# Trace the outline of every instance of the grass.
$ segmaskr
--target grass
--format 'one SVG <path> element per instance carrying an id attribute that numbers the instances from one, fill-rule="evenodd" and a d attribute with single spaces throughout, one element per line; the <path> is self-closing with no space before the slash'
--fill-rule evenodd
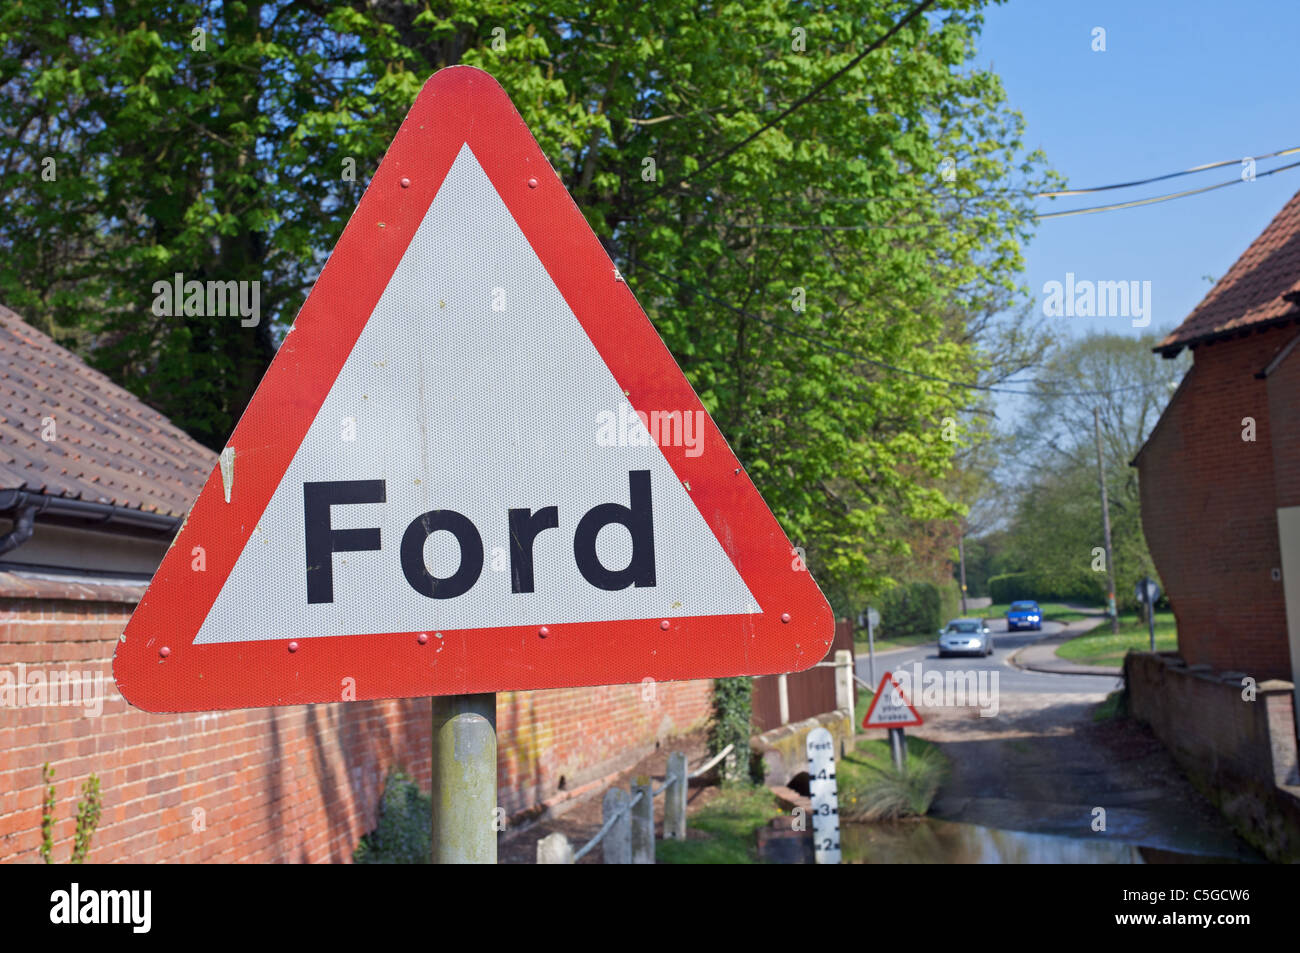
<path id="1" fill-rule="evenodd" d="M 1092 716 L 1094 721 L 1104 721 L 1124 716 L 1126 712 L 1126 700 L 1125 693 L 1122 689 L 1110 693 L 1093 711 Z"/>
<path id="2" fill-rule="evenodd" d="M 935 634 L 921 634 L 902 636 L 891 639 L 875 638 L 874 643 L 874 652 L 881 652 L 904 648 L 911 648 L 937 641 L 937 630 Z M 868 641 L 864 633 L 859 637 L 855 632 L 855 653 L 864 656 L 868 654 Z"/>
<path id="3" fill-rule="evenodd" d="M 752 864 L 758 862 L 756 840 L 757 831 L 783 812 L 768 789 L 760 786 L 737 786 L 723 788 L 719 795 L 689 817 L 689 828 L 707 833 L 709 838 L 678 841 L 657 841 L 656 846 L 656 862 L 668 864 Z"/>
<path id="4" fill-rule="evenodd" d="M 841 818 L 848 821 L 871 821 L 925 815 L 948 770 L 948 761 L 936 745 L 912 736 L 906 736 L 906 771 L 901 773 L 894 769 L 888 739 L 859 740 L 853 753 L 841 759 L 837 766 L 837 784 Z"/>
<path id="5" fill-rule="evenodd" d="M 1104 625 L 1088 634 L 1068 641 L 1057 649 L 1058 657 L 1082 664 L 1112 666 L 1122 665 L 1124 656 L 1131 650 L 1148 652 L 1150 642 L 1147 624 L 1131 614 L 1121 615 L 1119 635 L 1112 633 L 1108 625 Z M 1177 649 L 1177 632 L 1173 614 L 1169 612 L 1156 612 L 1156 651 L 1172 651 Z"/>

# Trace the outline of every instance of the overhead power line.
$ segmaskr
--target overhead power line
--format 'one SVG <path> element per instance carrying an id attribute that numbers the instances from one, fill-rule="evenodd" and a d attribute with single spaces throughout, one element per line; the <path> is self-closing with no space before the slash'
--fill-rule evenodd
<path id="1" fill-rule="evenodd" d="M 976 391 L 1024 396 L 1067 396 L 1088 397 L 1101 396 L 1144 388 L 1146 384 L 1137 384 L 1102 390 L 1086 391 L 1047 390 L 1039 389 L 1029 391 L 1013 390 L 1003 386 L 956 381 L 927 373 L 904 368 L 861 353 L 829 343 L 823 340 L 731 304 L 705 290 L 638 262 L 634 267 L 639 268 L 688 290 L 736 314 L 756 321 L 774 330 L 794 336 L 826 352 L 848 357 L 896 373 Z M 1019 381 L 1015 384 L 1037 386 L 1042 381 Z"/>
<path id="2" fill-rule="evenodd" d="M 1208 186 L 1119 203 L 1053 212 L 1033 213 L 1039 221 L 1150 205 L 1187 197 L 1243 183 L 1251 180 L 1239 177 Z M 736 227 L 766 230 L 795 231 L 899 231 L 913 229 L 952 228 L 951 223 L 941 222 L 904 224 L 885 224 L 869 223 L 845 225 L 827 224 L 756 223 Z M 1299 161 L 1257 173 L 1253 178 L 1258 179 L 1299 167 Z M 1108 186 L 1085 190 L 1077 190 L 1094 192 L 1125 186 Z M 1283 154 L 1300 151 L 1299 149 L 1287 150 Z M 1038 193 L 1044 195 L 1073 193 Z"/>
<path id="3" fill-rule="evenodd" d="M 1133 187 L 1236 164 L 1249 160 L 1254 161 L 1300 153 L 1300 146 L 1260 155 L 1201 164 L 1187 169 L 1138 180 L 1093 187 L 1033 193 L 1035 198 L 1058 197 L 1086 194 Z"/>
<path id="4" fill-rule="evenodd" d="M 718 155 L 706 161 L 687 177 L 678 181 L 684 182 L 723 162 L 784 120 L 795 111 L 814 99 L 864 60 L 867 56 L 881 47 L 917 17 L 934 4 L 935 0 L 923 0 L 890 28 L 845 65 L 804 95 L 797 99 L 777 115 L 754 132 Z M 658 189 L 632 203 L 633 208 L 658 194 Z"/>
<path id="5" fill-rule="evenodd" d="M 1036 217 L 1040 220 L 1068 217 L 1078 215 L 1117 210 L 1153 204 L 1186 197 L 1240 184 L 1249 180 L 1239 177 L 1216 184 L 1179 192 L 1120 203 L 1047 213 L 1039 213 Z M 1300 161 L 1255 174 L 1254 179 L 1262 178 L 1300 166 Z"/>
<path id="6" fill-rule="evenodd" d="M 1188 169 L 1132 181 L 1084 188 L 1037 192 L 1025 189 L 990 190 L 961 196 L 966 199 L 981 199 L 1011 196 L 1034 198 L 1054 198 L 1124 189 L 1236 164 L 1244 160 L 1234 159 L 1201 164 Z M 1239 177 L 1209 186 L 1126 202 L 1057 212 L 1035 213 L 1039 220 L 1149 205 L 1215 190 L 1249 180 Z M 951 227 L 946 223 L 826 225 L 822 224 L 755 224 L 747 227 L 768 230 L 868 231 L 873 230 L 900 230 Z M 791 204 L 856 204 L 897 203 L 916 205 L 916 196 L 797 196 L 786 201 Z M 1300 145 L 1247 158 L 1259 160 L 1300 154 Z M 1300 161 L 1255 174 L 1254 178 L 1261 178 L 1300 166 Z"/>

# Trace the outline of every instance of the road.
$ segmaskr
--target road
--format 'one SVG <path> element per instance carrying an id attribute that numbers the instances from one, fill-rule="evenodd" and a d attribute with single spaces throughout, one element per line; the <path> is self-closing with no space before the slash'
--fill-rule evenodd
<path id="1" fill-rule="evenodd" d="M 997 673 L 995 701 L 945 701 L 937 707 L 925 707 L 926 697 L 911 698 L 926 723 L 907 732 L 939 744 L 951 768 L 930 813 L 948 824 L 943 830 L 977 834 L 990 844 L 1003 830 L 1039 835 L 1048 858 L 1069 859 L 1083 846 L 1119 848 L 1119 857 L 1251 860 L 1258 856 L 1235 836 L 1220 814 L 1197 793 L 1166 751 L 1145 727 L 1127 718 L 1093 719 L 1097 704 L 1123 684 L 1117 677 L 1044 673 L 1017 669 L 1007 661 L 1018 649 L 1062 630 L 1060 623 L 1046 623 L 1042 632 L 1007 633 L 1005 619 L 990 619 L 996 644 L 993 656 L 939 658 L 936 643 L 877 655 L 876 679 L 886 671 L 907 672 L 914 680 L 919 662 L 923 679 L 929 671 L 977 673 L 990 689 Z M 866 656 L 857 658 L 858 677 L 870 682 Z M 908 845 L 896 857 L 919 860 L 915 845 Z M 963 850 L 952 850 L 950 860 L 967 857 Z M 1104 849 L 1100 862 L 1116 862 Z M 1104 814 L 1105 829 L 1097 829 L 1099 814 Z"/>
<path id="2" fill-rule="evenodd" d="M 1042 632 L 1007 632 L 1005 619 L 989 619 L 994 634 L 995 652 L 991 657 L 962 657 L 938 658 L 937 641 L 924 646 L 877 654 L 875 681 L 869 677 L 869 661 L 866 652 L 858 653 L 856 669 L 859 678 L 874 685 L 885 671 L 895 668 L 905 667 L 910 670 L 914 663 L 921 662 L 925 671 L 996 671 L 1001 693 L 1054 693 L 1105 694 L 1122 687 L 1122 678 L 1086 675 L 1060 675 L 1021 670 L 1009 664 L 1009 658 L 1019 649 L 1049 635 L 1060 632 L 1064 627 L 1059 623 L 1046 622 Z"/>

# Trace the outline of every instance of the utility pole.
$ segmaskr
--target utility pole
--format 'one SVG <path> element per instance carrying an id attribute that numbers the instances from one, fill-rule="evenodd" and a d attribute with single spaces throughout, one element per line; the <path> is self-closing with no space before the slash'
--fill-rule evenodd
<path id="1" fill-rule="evenodd" d="M 1107 489 L 1103 461 L 1098 408 L 1094 407 L 1094 426 L 1103 524 L 1106 566 L 1108 577 L 1108 610 L 1111 616 L 1112 633 L 1118 634 L 1119 627 L 1115 593 L 1116 589 L 1113 560 Z"/>
<path id="2" fill-rule="evenodd" d="M 961 605 L 961 612 L 964 617 L 967 613 L 967 587 L 964 554 L 964 526 L 959 524 L 959 553 L 960 575 Z"/>

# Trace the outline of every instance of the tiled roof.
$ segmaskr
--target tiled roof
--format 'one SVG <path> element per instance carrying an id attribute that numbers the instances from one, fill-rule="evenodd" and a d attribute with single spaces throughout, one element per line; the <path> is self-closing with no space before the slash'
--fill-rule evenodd
<path id="1" fill-rule="evenodd" d="M 1162 341 L 1156 350 L 1171 356 L 1184 346 L 1212 339 L 1256 325 L 1262 325 L 1292 316 L 1300 319 L 1300 304 L 1286 299 L 1285 295 L 1300 291 L 1300 192 L 1297 192 L 1178 328 Z"/>
<path id="2" fill-rule="evenodd" d="M 16 489 L 180 517 L 186 514 L 215 465 L 216 456 L 165 418 L 0 304 L 0 489 Z M 42 440 L 45 418 L 54 420 L 53 441 Z"/>

